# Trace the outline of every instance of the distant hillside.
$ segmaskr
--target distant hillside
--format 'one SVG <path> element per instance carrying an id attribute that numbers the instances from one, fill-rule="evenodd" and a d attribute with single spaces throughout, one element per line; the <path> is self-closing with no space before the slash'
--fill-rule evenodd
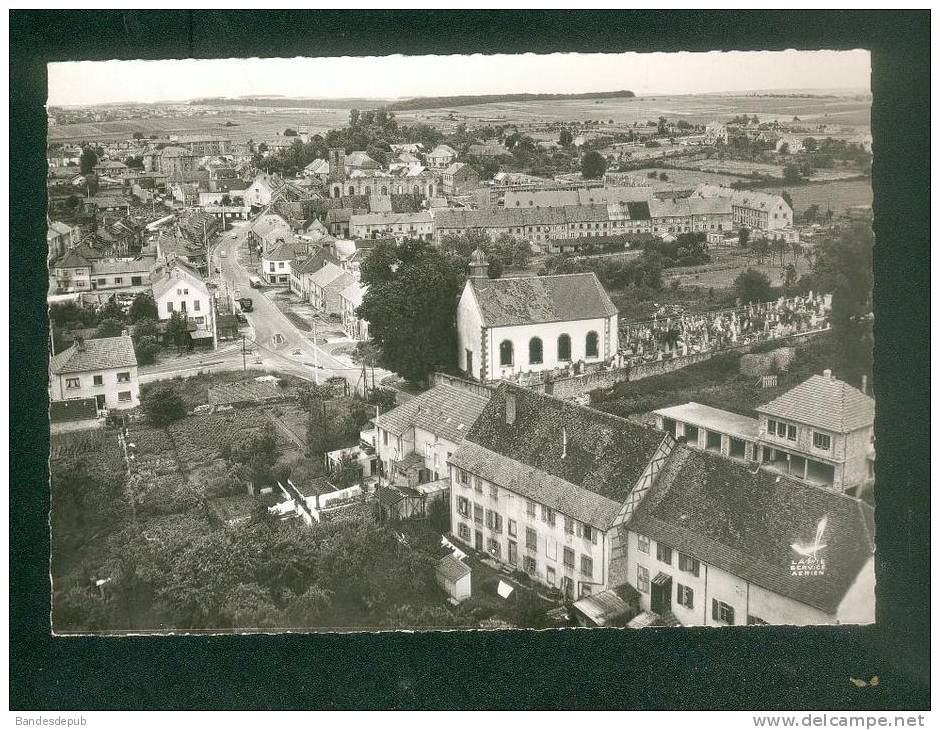
<path id="1" fill-rule="evenodd" d="M 460 96 L 444 97 L 422 97 L 395 102 L 385 106 L 389 111 L 401 111 L 430 109 L 446 107 L 469 106 L 478 104 L 551 100 L 603 99 L 618 98 L 634 98 L 636 93 L 626 90 L 619 91 L 566 94 L 536 94 L 528 93 Z"/>
<path id="2" fill-rule="evenodd" d="M 203 98 L 190 100 L 189 104 L 196 106 L 232 106 L 282 108 L 349 109 L 353 108 L 372 109 L 383 105 L 388 100 L 373 99 L 351 98 L 342 99 L 338 98 L 325 99 L 280 97 L 261 97 L 221 98 Z"/>

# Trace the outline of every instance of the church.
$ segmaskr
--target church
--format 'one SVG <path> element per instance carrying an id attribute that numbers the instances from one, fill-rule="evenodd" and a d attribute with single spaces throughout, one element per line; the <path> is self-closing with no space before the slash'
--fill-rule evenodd
<path id="1" fill-rule="evenodd" d="M 519 276 L 490 279 L 487 275 L 488 264 L 484 252 L 478 248 L 471 257 L 470 274 L 460 297 L 457 314 L 458 368 L 468 377 L 483 382 L 517 377 L 522 374 L 581 368 L 611 360 L 618 351 L 618 312 L 594 272 L 545 276 Z"/>

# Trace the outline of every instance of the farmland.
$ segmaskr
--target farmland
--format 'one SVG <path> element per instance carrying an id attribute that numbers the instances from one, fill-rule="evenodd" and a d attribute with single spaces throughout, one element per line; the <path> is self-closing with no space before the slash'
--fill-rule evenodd
<path id="1" fill-rule="evenodd" d="M 822 183 L 811 183 L 783 188 L 779 186 L 770 186 L 757 188 L 767 192 L 780 193 L 784 188 L 792 198 L 795 215 L 801 215 L 810 205 L 817 204 L 823 212 L 830 208 L 835 214 L 843 213 L 847 207 L 859 205 L 871 205 L 873 197 L 870 179 L 860 180 L 838 181 Z"/>

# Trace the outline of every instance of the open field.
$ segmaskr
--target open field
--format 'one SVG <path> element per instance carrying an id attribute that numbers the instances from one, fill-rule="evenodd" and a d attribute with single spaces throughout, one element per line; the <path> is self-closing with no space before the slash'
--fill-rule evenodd
<path id="1" fill-rule="evenodd" d="M 650 185 L 656 192 L 686 187 L 693 188 L 702 183 L 725 186 L 730 186 L 733 182 L 746 181 L 746 177 L 693 170 L 652 167 L 635 170 L 630 173 L 641 183 Z M 657 177 L 663 172 L 668 178 L 665 182 Z M 648 178 L 648 173 L 656 173 L 656 179 Z"/>
<path id="2" fill-rule="evenodd" d="M 280 110 L 268 113 L 260 110 L 222 112 L 218 115 L 198 117 L 194 116 L 164 117 L 95 123 L 85 123 L 53 126 L 49 129 L 48 142 L 73 142 L 85 140 L 106 141 L 128 139 L 137 131 L 147 136 L 189 135 L 203 135 L 223 136 L 240 143 L 252 139 L 257 142 L 275 139 L 288 127 L 293 128 L 303 125 L 321 133 L 344 126 L 348 120 L 348 109 L 316 109 Z M 237 126 L 226 127 L 225 122 L 231 122 Z"/>
<path id="3" fill-rule="evenodd" d="M 395 114 L 401 120 L 414 119 L 427 122 L 446 119 L 452 110 L 457 118 L 489 123 L 571 121 L 590 119 L 614 120 L 614 126 L 652 121 L 660 116 L 684 119 L 690 123 L 701 124 L 716 120 L 727 121 L 739 114 L 756 115 L 761 122 L 770 121 L 790 122 L 795 115 L 807 126 L 826 124 L 849 126 L 867 130 L 870 124 L 870 101 L 845 98 L 803 97 L 799 98 L 710 95 L 643 97 L 625 99 L 540 101 L 486 104 L 449 109 L 421 110 Z"/>
<path id="4" fill-rule="evenodd" d="M 848 207 L 858 205 L 871 205 L 873 197 L 870 179 L 838 181 L 822 183 L 812 183 L 796 186 L 770 186 L 757 188 L 766 192 L 779 193 L 785 189 L 792 198 L 795 215 L 801 215 L 810 205 L 817 204 L 823 212 L 830 208 L 836 215 L 844 212 Z"/>

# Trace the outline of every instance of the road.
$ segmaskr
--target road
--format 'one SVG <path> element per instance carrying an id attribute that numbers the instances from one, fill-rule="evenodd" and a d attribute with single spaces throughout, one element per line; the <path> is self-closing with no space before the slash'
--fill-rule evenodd
<path id="1" fill-rule="evenodd" d="M 211 272 L 218 266 L 221 271 L 221 291 L 223 295 L 237 291 L 240 297 L 250 296 L 253 301 L 253 310 L 245 313 L 253 330 L 252 356 L 248 359 L 249 366 L 256 363 L 256 358 L 260 357 L 265 367 L 282 371 L 320 382 L 331 376 L 341 376 L 349 382 L 351 390 L 362 390 L 362 370 L 351 367 L 316 345 L 301 331 L 261 291 L 250 288 L 248 276 L 257 274 L 254 269 L 250 272 L 239 256 L 239 250 L 243 247 L 248 231 L 248 223 L 236 222 L 232 230 L 225 232 L 212 253 Z M 389 375 L 388 371 L 375 369 L 376 382 Z M 241 354 L 239 348 L 237 359 L 240 364 Z"/>

